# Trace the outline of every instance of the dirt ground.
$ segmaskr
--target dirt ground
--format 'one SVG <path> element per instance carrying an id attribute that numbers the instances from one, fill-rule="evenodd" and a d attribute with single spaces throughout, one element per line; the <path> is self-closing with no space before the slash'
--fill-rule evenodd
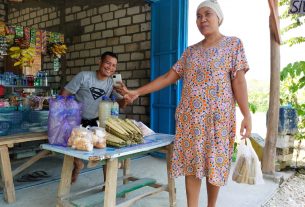
<path id="1" fill-rule="evenodd" d="M 297 174 L 293 177 L 282 183 L 279 188 L 276 192 L 266 203 L 261 206 L 264 207 L 305 207 L 305 170 L 301 171 L 303 172 Z"/>
<path id="2" fill-rule="evenodd" d="M 273 196 L 263 205 L 261 206 L 266 207 L 305 207 L 305 141 L 303 140 L 301 144 L 299 152 L 297 152 L 298 142 L 298 141 L 295 142 L 295 146 L 293 158 L 291 164 L 292 168 L 294 168 L 298 167 L 298 171 L 294 177 L 290 178 L 282 183 L 279 188 Z"/>

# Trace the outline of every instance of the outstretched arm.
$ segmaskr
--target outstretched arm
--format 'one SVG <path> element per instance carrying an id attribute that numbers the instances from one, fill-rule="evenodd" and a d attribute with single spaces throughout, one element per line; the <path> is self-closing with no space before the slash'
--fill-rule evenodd
<path id="1" fill-rule="evenodd" d="M 242 121 L 240 131 L 240 135 L 244 138 L 250 137 L 252 128 L 252 124 L 250 111 L 248 105 L 248 99 L 247 86 L 245 76 L 245 72 L 242 70 L 237 72 L 236 77 L 232 82 L 232 86 L 235 97 L 242 114 L 243 114 L 244 118 Z"/>
<path id="2" fill-rule="evenodd" d="M 137 98 L 140 96 L 154 92 L 162 89 L 169 85 L 174 83 L 181 78 L 179 76 L 174 70 L 171 69 L 166 73 L 160 76 L 156 79 L 149 83 L 137 89 L 133 90 L 129 90 L 123 85 L 120 87 L 116 88 L 117 91 L 127 99 L 131 102 L 132 102 Z"/>
<path id="3" fill-rule="evenodd" d="M 163 75 L 159 76 L 158 78 L 147 84 L 135 90 L 138 94 L 139 96 L 151 93 L 162 89 L 169 85 L 174 83 L 180 78 L 178 74 L 173 70 L 169 70 L 168 72 Z"/>

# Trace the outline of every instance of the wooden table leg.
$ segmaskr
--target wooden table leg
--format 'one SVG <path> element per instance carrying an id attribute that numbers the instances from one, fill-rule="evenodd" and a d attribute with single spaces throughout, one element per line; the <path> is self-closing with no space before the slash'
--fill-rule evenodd
<path id="1" fill-rule="evenodd" d="M 175 183 L 174 178 L 170 177 L 170 171 L 171 157 L 173 153 L 173 144 L 169 144 L 171 145 L 167 146 L 166 161 L 167 159 L 167 169 L 168 181 L 168 185 L 169 199 L 170 207 L 176 207 L 176 196 Z"/>
<path id="2" fill-rule="evenodd" d="M 118 164 L 118 158 L 113 158 L 115 159 L 108 159 L 106 162 L 107 170 L 106 168 L 106 173 L 105 192 L 104 203 L 104 207 L 115 207 L 116 203 L 116 192 L 117 182 Z"/>
<path id="3" fill-rule="evenodd" d="M 38 154 L 34 156 L 18 167 L 14 169 L 12 173 L 13 173 L 13 177 L 14 177 L 18 174 L 25 170 L 25 169 L 29 167 L 39 160 L 46 157 L 51 154 L 51 152 L 46 150 L 43 150 L 38 153 Z"/>
<path id="4" fill-rule="evenodd" d="M 14 186 L 12 173 L 10 160 L 9 156 L 8 147 L 4 145 L 2 146 L 0 146 L 0 159 L 1 157 L 0 164 L 2 181 L 4 185 L 3 187 L 4 193 L 4 198 L 6 202 L 11 203 L 15 202 L 16 200 L 15 191 Z"/>
<path id="5" fill-rule="evenodd" d="M 131 161 L 130 158 L 128 158 L 124 160 L 123 165 L 123 176 L 125 177 L 129 175 L 130 175 L 130 165 Z M 123 180 L 123 184 L 127 184 L 128 182 L 128 178 L 126 178 Z"/>
<path id="6" fill-rule="evenodd" d="M 64 157 L 63 165 L 61 173 L 61 178 L 58 190 L 57 197 L 57 207 L 61 206 L 62 197 L 67 195 L 70 193 L 71 183 L 72 174 L 74 157 L 66 155 Z"/>

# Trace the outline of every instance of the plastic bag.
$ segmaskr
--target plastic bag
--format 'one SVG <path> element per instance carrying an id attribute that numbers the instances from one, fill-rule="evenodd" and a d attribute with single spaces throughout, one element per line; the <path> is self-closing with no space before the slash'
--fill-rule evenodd
<path id="1" fill-rule="evenodd" d="M 234 181 L 238 183 L 243 183 L 252 185 L 263 184 L 264 184 L 263 176 L 262 173 L 261 168 L 261 164 L 256 153 L 253 148 L 250 141 L 248 140 L 244 140 L 246 141 L 241 141 L 239 146 L 238 149 L 237 158 L 237 162 L 233 172 L 232 179 Z"/>
<path id="2" fill-rule="evenodd" d="M 74 149 L 85 151 L 92 151 L 93 149 L 93 147 L 92 140 L 82 138 L 78 137 L 75 139 L 74 139 L 72 147 Z"/>
<path id="3" fill-rule="evenodd" d="M 91 127 L 90 129 L 93 133 L 93 145 L 95 148 L 99 148 L 99 149 L 107 147 L 106 146 L 106 132 L 104 128 L 96 127 Z"/>
<path id="4" fill-rule="evenodd" d="M 156 133 L 144 124 L 145 123 L 134 121 L 136 120 L 132 120 L 139 128 L 141 131 L 144 137 L 147 136 L 155 134 Z"/>
<path id="5" fill-rule="evenodd" d="M 57 96 L 56 99 L 50 99 L 49 104 L 48 130 L 48 139 L 50 144 L 65 146 L 67 146 L 67 142 L 71 133 L 72 129 L 80 124 L 81 118 L 81 105 L 75 101 L 73 96 L 69 97 L 65 101 L 65 97 L 61 96 Z"/>
<path id="6" fill-rule="evenodd" d="M 72 146 L 73 149 L 81 150 L 86 151 L 92 151 L 93 149 L 93 142 L 92 137 L 93 139 L 93 133 L 86 128 L 79 126 L 81 127 L 74 127 L 72 131 L 68 141 L 68 146 Z"/>
<path id="7" fill-rule="evenodd" d="M 69 135 L 67 137 L 69 126 L 65 119 L 65 103 L 64 98 L 59 96 L 55 99 L 50 99 L 50 107 L 48 121 L 48 140 L 50 144 L 65 146 L 67 145 L 67 142 Z"/>

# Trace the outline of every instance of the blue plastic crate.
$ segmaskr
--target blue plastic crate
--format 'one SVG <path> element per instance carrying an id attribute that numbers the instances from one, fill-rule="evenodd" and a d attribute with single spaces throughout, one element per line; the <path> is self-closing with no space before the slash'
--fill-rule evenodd
<path id="1" fill-rule="evenodd" d="M 3 136 L 16 134 L 30 132 L 45 132 L 47 131 L 48 121 L 48 111 L 10 111 L 12 112 L 8 112 L 0 113 L 0 136 Z"/>
<path id="2" fill-rule="evenodd" d="M 11 106 L 7 107 L 0 107 L 0 113 L 9 112 L 13 111 L 17 111 L 17 107 L 15 106 Z"/>

